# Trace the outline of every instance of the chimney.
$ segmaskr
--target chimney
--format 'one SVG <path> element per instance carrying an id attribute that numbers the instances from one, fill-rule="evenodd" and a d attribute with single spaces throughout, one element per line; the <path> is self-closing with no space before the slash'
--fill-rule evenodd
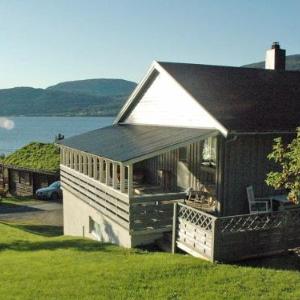
<path id="1" fill-rule="evenodd" d="M 279 42 L 273 42 L 271 49 L 267 50 L 266 55 L 265 65 L 265 69 L 278 70 L 285 70 L 285 60 L 286 50 L 280 48 Z"/>

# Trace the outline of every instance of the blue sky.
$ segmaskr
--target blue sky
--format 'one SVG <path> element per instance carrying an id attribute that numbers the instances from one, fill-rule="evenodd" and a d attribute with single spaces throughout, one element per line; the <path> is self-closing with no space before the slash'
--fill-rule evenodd
<path id="1" fill-rule="evenodd" d="M 254 0 L 212 0 L 208 1 L 194 0 L 96 0 L 50 0 L 0 0 L 0 88 L 19 86 L 45 87 L 62 81 L 92 78 L 121 78 L 138 81 L 142 78 L 152 60 L 175 61 L 238 66 L 264 59 L 265 51 L 273 41 L 280 41 L 283 47 L 287 49 L 287 54 L 300 53 L 300 41 L 299 37 L 300 21 L 299 15 L 300 1 Z"/>

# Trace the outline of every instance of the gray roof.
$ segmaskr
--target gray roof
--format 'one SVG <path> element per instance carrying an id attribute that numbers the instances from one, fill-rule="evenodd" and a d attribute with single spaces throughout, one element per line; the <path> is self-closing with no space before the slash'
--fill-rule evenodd
<path id="1" fill-rule="evenodd" d="M 237 67 L 229 67 L 179 63 L 157 62 L 185 89 L 213 116 L 226 128 L 230 131 L 272 131 L 293 130 L 300 125 L 300 71 L 294 71 L 267 70 Z"/>
<path id="2" fill-rule="evenodd" d="M 190 141 L 213 134 L 216 130 L 200 129 L 194 129 L 169 127 L 134 125 L 113 125 L 113 126 L 102 128 L 79 135 L 68 138 L 59 142 L 59 144 L 110 159 L 115 161 L 126 162 L 132 160 L 142 160 L 143 156 L 151 154 L 155 155 L 156 151 L 167 150 L 173 146 L 179 146 Z"/>

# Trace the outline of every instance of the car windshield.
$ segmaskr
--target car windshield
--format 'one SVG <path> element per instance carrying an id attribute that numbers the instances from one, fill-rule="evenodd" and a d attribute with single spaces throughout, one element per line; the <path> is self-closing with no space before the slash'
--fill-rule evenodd
<path id="1" fill-rule="evenodd" d="M 59 188 L 60 186 L 60 182 L 56 181 L 58 182 L 54 182 L 48 187 L 55 188 Z"/>

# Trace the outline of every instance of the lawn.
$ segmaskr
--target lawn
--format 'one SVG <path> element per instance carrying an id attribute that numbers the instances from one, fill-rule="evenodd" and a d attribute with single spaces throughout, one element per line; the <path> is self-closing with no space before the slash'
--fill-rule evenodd
<path id="1" fill-rule="evenodd" d="M 0 299 L 7 299 L 137 299 L 273 299 L 300 299 L 300 289 L 299 258 L 294 255 L 251 262 L 251 266 L 214 264 L 182 254 L 171 255 L 171 254 L 138 250 L 127 250 L 119 247 L 83 239 L 61 236 L 61 228 L 52 226 L 10 224 L 0 223 Z"/>

